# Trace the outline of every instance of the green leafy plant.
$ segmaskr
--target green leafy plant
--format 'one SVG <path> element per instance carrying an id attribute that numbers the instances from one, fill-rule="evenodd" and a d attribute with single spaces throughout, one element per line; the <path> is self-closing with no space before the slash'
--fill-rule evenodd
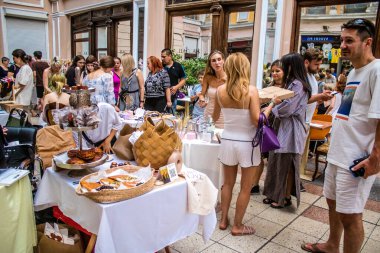
<path id="1" fill-rule="evenodd" d="M 179 62 L 181 63 L 185 70 L 187 77 L 186 85 L 193 85 L 198 83 L 198 74 L 200 70 L 204 70 L 206 66 L 207 59 L 203 58 L 191 58 L 193 59 L 188 59 L 180 61 Z"/>

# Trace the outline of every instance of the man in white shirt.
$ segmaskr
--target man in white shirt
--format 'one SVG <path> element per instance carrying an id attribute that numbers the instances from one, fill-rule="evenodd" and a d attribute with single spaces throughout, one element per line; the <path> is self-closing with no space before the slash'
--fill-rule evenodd
<path id="1" fill-rule="evenodd" d="M 347 78 L 347 85 L 344 92 L 341 104 L 333 124 L 331 141 L 328 156 L 328 166 L 325 173 L 324 192 L 329 208 L 330 235 L 326 243 L 310 244 L 303 244 L 302 249 L 309 252 L 339 252 L 339 245 L 342 234 L 344 231 L 344 253 L 355 253 L 359 252 L 364 239 L 364 231 L 362 219 L 362 214 L 372 186 L 380 169 L 380 105 L 379 101 L 380 97 L 380 60 L 375 58 L 372 52 L 375 30 L 374 24 L 368 20 L 359 18 L 351 20 L 342 26 L 341 43 L 342 57 L 351 61 L 354 67 Z M 355 177 L 349 168 L 354 164 L 354 160 L 370 155 L 351 169 L 357 172 L 363 167 L 365 172 L 363 176 Z"/>

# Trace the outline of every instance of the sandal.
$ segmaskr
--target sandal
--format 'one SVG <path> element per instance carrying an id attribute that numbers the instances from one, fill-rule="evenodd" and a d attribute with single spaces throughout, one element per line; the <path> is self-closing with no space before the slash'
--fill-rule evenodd
<path id="1" fill-rule="evenodd" d="M 318 243 L 313 243 L 315 244 L 309 243 L 305 243 L 301 245 L 301 248 L 305 251 L 315 253 L 326 253 L 326 252 L 321 250 L 318 246 L 317 247 Z"/>
<path id="2" fill-rule="evenodd" d="M 277 209 L 279 209 L 290 206 L 292 205 L 291 198 L 285 198 L 283 207 L 282 205 L 278 205 L 278 203 L 272 202 L 270 205 L 270 207 Z"/>
<path id="3" fill-rule="evenodd" d="M 251 235 L 255 234 L 256 230 L 252 227 L 243 225 L 243 228 L 241 232 L 235 232 L 231 231 L 231 234 L 234 236 L 238 236 Z"/>
<path id="4" fill-rule="evenodd" d="M 264 200 L 263 198 L 263 203 L 266 204 L 271 204 L 275 201 L 269 198 L 265 198 Z"/>

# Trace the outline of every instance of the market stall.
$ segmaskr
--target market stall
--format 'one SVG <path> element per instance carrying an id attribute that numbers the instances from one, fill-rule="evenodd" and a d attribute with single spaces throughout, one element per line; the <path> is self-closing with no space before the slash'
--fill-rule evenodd
<path id="1" fill-rule="evenodd" d="M 35 210 L 41 210 L 56 205 L 66 215 L 90 232 L 97 235 L 95 252 L 100 253 L 105 252 L 109 253 L 116 252 L 155 252 L 167 246 L 196 232 L 199 225 L 203 224 L 203 237 L 205 241 L 209 239 L 216 225 L 216 217 L 215 210 L 205 216 L 196 215 L 188 212 L 187 187 L 186 181 L 181 178 L 172 183 L 161 186 L 157 186 L 151 191 L 141 196 L 127 200 L 108 204 L 99 204 L 83 196 L 77 195 L 75 191 L 80 178 L 69 177 L 67 171 L 56 172 L 50 167 L 45 173 L 35 199 Z M 109 162 L 99 167 L 102 169 L 109 168 Z"/>

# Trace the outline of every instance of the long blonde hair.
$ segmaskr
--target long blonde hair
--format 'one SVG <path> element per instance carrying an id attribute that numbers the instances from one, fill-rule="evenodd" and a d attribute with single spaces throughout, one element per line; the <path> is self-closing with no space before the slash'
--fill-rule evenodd
<path id="1" fill-rule="evenodd" d="M 54 74 L 51 79 L 51 85 L 55 88 L 58 95 L 60 95 L 62 92 L 62 90 L 66 82 L 66 77 L 61 74 Z"/>
<path id="2" fill-rule="evenodd" d="M 130 54 L 123 54 L 121 58 L 121 63 L 123 67 L 123 73 L 125 76 L 129 76 L 132 72 L 132 71 L 135 67 L 135 62 L 133 56 Z"/>
<path id="3" fill-rule="evenodd" d="M 250 71 L 250 64 L 248 59 L 243 53 L 237 52 L 239 53 L 234 53 L 228 56 L 224 64 L 224 70 L 227 76 L 226 86 L 226 90 L 229 97 L 235 101 L 239 102 L 243 97 L 247 95 L 249 91 Z"/>

